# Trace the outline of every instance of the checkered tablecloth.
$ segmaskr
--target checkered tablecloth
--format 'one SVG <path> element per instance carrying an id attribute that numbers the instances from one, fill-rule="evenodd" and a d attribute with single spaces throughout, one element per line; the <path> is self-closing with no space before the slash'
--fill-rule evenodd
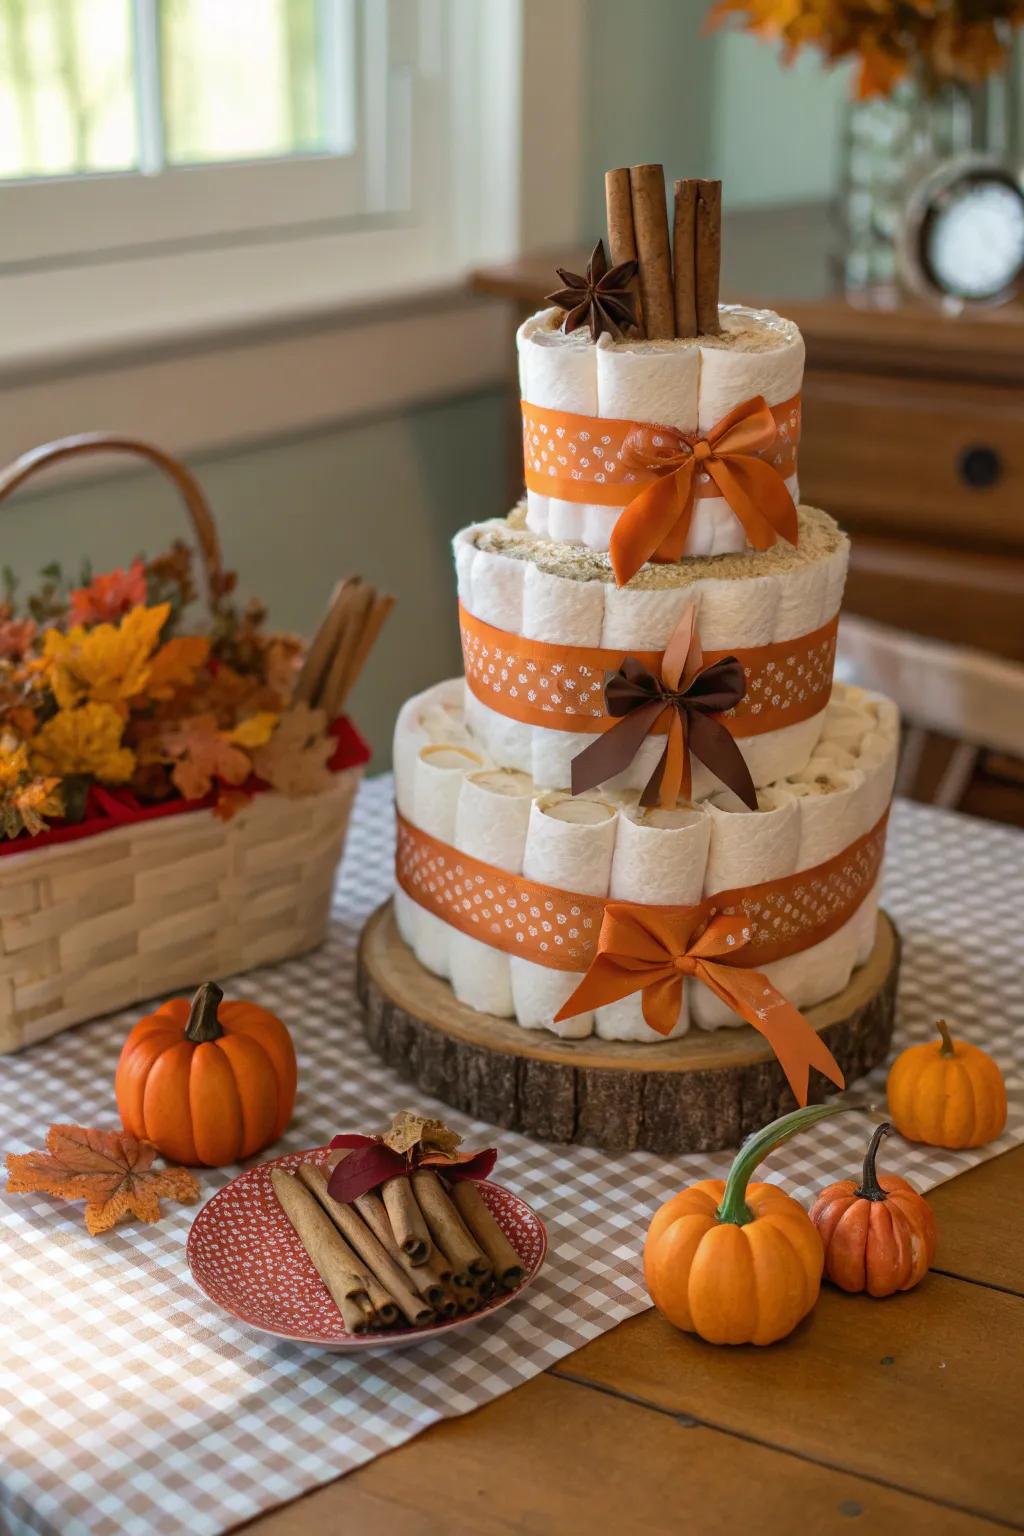
<path id="1" fill-rule="evenodd" d="M 339 1357 L 254 1334 L 219 1312 L 192 1283 L 185 1264 L 185 1238 L 196 1208 L 169 1205 L 159 1226 L 132 1224 L 91 1239 L 77 1207 L 39 1196 L 0 1196 L 0 1532 L 66 1536 L 219 1532 L 364 1463 L 443 1417 L 463 1413 L 522 1383 L 647 1304 L 638 1262 L 647 1220 L 659 1200 L 690 1180 L 725 1171 L 729 1155 L 682 1157 L 667 1164 L 645 1152 L 609 1159 L 593 1150 L 544 1146 L 424 1102 L 478 1144 L 500 1140 L 499 1177 L 536 1208 L 548 1224 L 552 1248 L 542 1275 L 520 1303 L 454 1337 L 384 1356 Z M 897 1044 L 925 1039 L 939 1012 L 993 1052 L 1008 1073 L 1011 1119 L 1003 1139 L 979 1152 L 956 1154 L 886 1142 L 884 1166 L 928 1188 L 1024 1139 L 1024 968 L 1019 923 L 1024 904 L 1024 836 L 1007 828 L 900 803 L 891 826 L 885 901 L 905 939 Z M 297 1037 L 300 1071 L 297 1116 L 277 1152 L 322 1143 L 339 1129 L 374 1128 L 410 1101 L 410 1090 L 364 1046 L 353 989 L 354 944 L 362 921 L 389 891 L 392 833 L 389 779 L 365 785 L 353 824 L 329 942 L 314 955 L 249 975 L 230 988 L 279 1009 Z M 112 1083 L 118 1051 L 137 1009 L 74 1030 L 0 1063 L 2 1150 L 36 1148 L 51 1121 L 115 1125 Z M 805 1200 L 827 1180 L 857 1170 L 867 1127 L 850 1115 L 778 1151 L 765 1170 Z M 856 1102 L 885 1101 L 881 1069 L 850 1091 Z M 205 1195 L 222 1186 L 236 1169 L 201 1174 Z"/>

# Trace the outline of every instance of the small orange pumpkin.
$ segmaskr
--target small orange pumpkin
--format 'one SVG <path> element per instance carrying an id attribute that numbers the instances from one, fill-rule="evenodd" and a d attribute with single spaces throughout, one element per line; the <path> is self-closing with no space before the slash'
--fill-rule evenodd
<path id="1" fill-rule="evenodd" d="M 775 1121 L 748 1139 L 737 1154 L 727 1180 L 705 1180 L 688 1187 L 662 1205 L 652 1219 L 644 1249 L 644 1277 L 654 1305 L 677 1327 L 717 1344 L 769 1344 L 788 1335 L 813 1308 L 819 1293 L 823 1262 L 821 1241 L 804 1208 L 774 1183 L 748 1183 L 755 1168 L 780 1143 L 826 1116 L 842 1112 L 844 1105 L 818 1105 L 801 1108 Z"/>
<path id="2" fill-rule="evenodd" d="M 125 1131 L 155 1144 L 164 1157 L 177 1164 L 220 1166 L 245 1159 L 280 1138 L 289 1123 L 294 1105 L 297 1070 L 293 1044 L 285 1024 L 266 1009 L 245 1000 L 224 1001 L 221 989 L 211 981 L 200 986 L 190 1004 L 184 997 L 170 1000 L 134 1026 L 123 1046 L 115 1078 L 116 1099 Z"/>
<path id="3" fill-rule="evenodd" d="M 952 1040 L 947 1024 L 941 1019 L 937 1024 L 941 1041 L 908 1047 L 896 1059 L 888 1075 L 887 1094 L 890 1117 L 905 1139 L 951 1149 L 983 1146 L 1000 1135 L 1007 1119 L 1007 1101 L 1004 1081 L 997 1063 L 981 1049 L 967 1042 Z"/>
<path id="4" fill-rule="evenodd" d="M 915 1287 L 928 1271 L 935 1254 L 936 1232 L 932 1209 L 904 1178 L 892 1175 L 879 1177 L 876 1172 L 877 1151 L 882 1138 L 890 1133 L 893 1127 L 885 1122 L 876 1128 L 866 1152 L 859 1186 L 853 1178 L 836 1182 L 821 1191 L 811 1207 L 810 1218 L 819 1231 L 825 1250 L 825 1275 L 844 1291 L 882 1297 Z"/>

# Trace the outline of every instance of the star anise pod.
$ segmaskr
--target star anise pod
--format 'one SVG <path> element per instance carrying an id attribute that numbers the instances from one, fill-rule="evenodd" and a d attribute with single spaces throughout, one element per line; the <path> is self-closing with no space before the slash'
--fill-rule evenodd
<path id="1" fill-rule="evenodd" d="M 608 269 L 603 241 L 598 240 L 590 257 L 585 276 L 560 268 L 556 269 L 565 287 L 547 296 L 547 301 L 568 311 L 561 326 L 564 333 L 570 333 L 586 322 L 589 326 L 592 339 L 596 341 L 602 331 L 608 331 L 615 339 L 621 339 L 623 327 L 637 329 L 636 296 L 629 286 L 637 272 L 637 262 L 633 260 L 620 263 Z"/>

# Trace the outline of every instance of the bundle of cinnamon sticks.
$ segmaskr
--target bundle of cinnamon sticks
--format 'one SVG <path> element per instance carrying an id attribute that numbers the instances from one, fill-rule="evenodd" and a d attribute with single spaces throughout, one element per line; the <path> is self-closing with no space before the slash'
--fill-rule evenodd
<path id="1" fill-rule="evenodd" d="M 381 592 L 357 575 L 339 582 L 335 588 L 325 614 L 311 643 L 293 692 L 293 702 L 325 710 L 330 721 L 344 713 L 346 703 L 395 600 L 393 596 Z"/>
<path id="2" fill-rule="evenodd" d="M 674 213 L 672 239 L 669 233 L 663 167 L 656 163 L 608 170 L 605 178 L 610 260 L 614 264 L 635 260 L 638 264 L 640 333 L 650 339 L 721 334 L 718 311 L 721 246 L 721 181 L 676 180 L 674 184 Z"/>
<path id="3" fill-rule="evenodd" d="M 272 1186 L 289 1220 L 340 1311 L 347 1331 L 354 1334 L 400 1326 L 422 1327 L 477 1310 L 496 1288 L 514 1289 L 524 1277 L 524 1264 L 495 1220 L 474 1180 L 449 1181 L 430 1168 L 393 1178 L 349 1204 L 341 1204 L 328 1193 L 329 1172 L 346 1153 L 340 1151 L 325 1164 L 301 1163 L 295 1175 L 278 1168 L 271 1170 Z"/>

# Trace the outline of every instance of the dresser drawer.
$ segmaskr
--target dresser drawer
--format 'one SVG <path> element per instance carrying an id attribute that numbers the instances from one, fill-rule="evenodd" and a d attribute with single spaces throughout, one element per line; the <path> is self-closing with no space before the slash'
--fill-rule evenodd
<path id="1" fill-rule="evenodd" d="M 934 380 L 809 371 L 805 378 L 800 473 L 802 499 L 830 511 L 851 531 L 862 528 L 876 533 L 934 539 L 973 547 L 1024 548 L 1024 393 L 1017 390 Z"/>

